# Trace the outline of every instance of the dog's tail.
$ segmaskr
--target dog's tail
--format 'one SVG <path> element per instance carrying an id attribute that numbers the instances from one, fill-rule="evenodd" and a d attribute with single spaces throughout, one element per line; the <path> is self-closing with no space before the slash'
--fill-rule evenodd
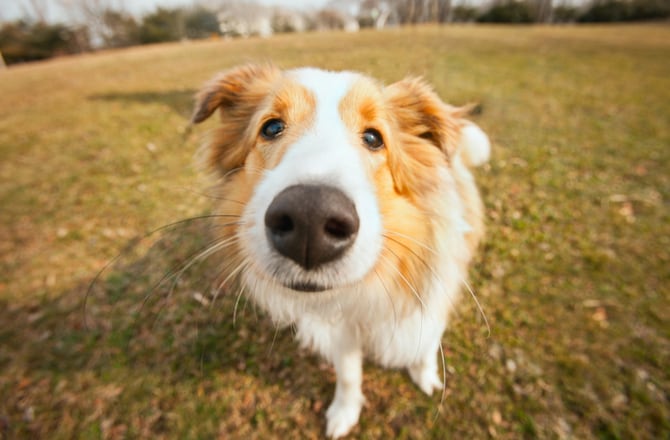
<path id="1" fill-rule="evenodd" d="M 467 120 L 461 131 L 460 147 L 459 149 L 462 157 L 467 166 L 474 167 L 485 164 L 490 159 L 491 149 L 489 138 L 479 126 Z"/>

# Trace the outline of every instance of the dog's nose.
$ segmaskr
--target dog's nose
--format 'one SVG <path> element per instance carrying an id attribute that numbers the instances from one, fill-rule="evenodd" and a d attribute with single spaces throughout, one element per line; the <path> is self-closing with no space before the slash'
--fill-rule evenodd
<path id="1" fill-rule="evenodd" d="M 340 257 L 354 242 L 359 229 L 359 219 L 353 202 L 341 191 L 332 187 L 316 185 L 297 185 L 286 188 L 276 196 L 265 213 L 266 232 L 270 242 L 277 251 L 306 269 L 310 270 Z"/>

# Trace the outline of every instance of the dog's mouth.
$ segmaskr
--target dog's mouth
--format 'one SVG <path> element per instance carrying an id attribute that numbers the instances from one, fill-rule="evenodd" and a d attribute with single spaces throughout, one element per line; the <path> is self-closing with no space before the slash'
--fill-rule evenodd
<path id="1" fill-rule="evenodd" d="M 295 283 L 285 286 L 290 289 L 301 292 L 306 292 L 310 293 L 315 292 L 321 292 L 329 289 L 329 287 L 321 285 L 316 283 L 308 282 L 299 282 Z"/>

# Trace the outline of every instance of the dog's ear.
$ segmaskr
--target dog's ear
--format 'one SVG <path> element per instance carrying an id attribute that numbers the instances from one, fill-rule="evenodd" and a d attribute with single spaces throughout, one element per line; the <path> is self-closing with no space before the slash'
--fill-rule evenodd
<path id="1" fill-rule="evenodd" d="M 455 154 L 459 144 L 461 128 L 465 122 L 462 117 L 468 111 L 445 104 L 425 81 L 419 78 L 410 77 L 385 87 L 384 95 L 387 108 L 394 122 L 397 133 L 396 139 L 398 144 L 389 159 L 397 191 L 402 193 L 409 191 L 420 192 L 436 186 L 438 177 L 433 169 L 439 163 L 448 163 Z"/>
<path id="2" fill-rule="evenodd" d="M 281 71 L 273 65 L 268 64 L 262 65 L 253 64 L 234 68 L 217 75 L 202 88 L 196 96 L 196 102 L 191 121 L 192 125 L 205 121 L 218 109 L 221 116 L 221 125 L 213 131 L 211 137 L 205 146 L 204 153 L 204 159 L 208 167 L 222 173 L 238 167 L 242 165 L 251 147 L 251 142 L 250 123 L 254 115 L 272 89 L 277 78 L 281 75 Z"/>
<path id="3" fill-rule="evenodd" d="M 213 112 L 220 108 L 224 111 L 229 110 L 249 101 L 253 103 L 265 97 L 252 92 L 259 89 L 263 91 L 263 83 L 270 83 L 279 73 L 279 69 L 269 64 L 251 64 L 237 67 L 219 74 L 211 80 L 197 93 L 194 111 L 190 121 L 195 124 L 202 122 L 211 116 Z"/>
<path id="4" fill-rule="evenodd" d="M 386 87 L 385 93 L 387 102 L 400 131 L 406 135 L 427 141 L 440 149 L 448 158 L 453 155 L 459 143 L 460 131 L 463 124 L 462 117 L 468 113 L 470 107 L 458 108 L 445 104 L 425 81 L 420 78 L 410 77 Z"/>

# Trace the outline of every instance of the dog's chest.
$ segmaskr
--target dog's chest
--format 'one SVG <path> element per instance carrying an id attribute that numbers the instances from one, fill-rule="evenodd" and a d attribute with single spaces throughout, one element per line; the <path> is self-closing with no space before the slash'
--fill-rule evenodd
<path id="1" fill-rule="evenodd" d="M 440 337 L 446 327 L 450 309 L 455 302 L 458 290 L 456 281 L 435 280 L 420 301 L 412 297 L 392 299 L 386 291 L 369 297 L 376 297 L 379 301 L 369 301 L 349 307 L 346 301 L 341 301 L 326 309 L 329 313 L 306 313 L 295 320 L 297 332 L 296 337 L 303 346 L 316 351 L 330 361 L 339 355 L 343 348 L 342 344 L 351 344 L 362 348 L 365 357 L 385 367 L 397 368 L 413 364 L 428 348 L 427 346 Z"/>

